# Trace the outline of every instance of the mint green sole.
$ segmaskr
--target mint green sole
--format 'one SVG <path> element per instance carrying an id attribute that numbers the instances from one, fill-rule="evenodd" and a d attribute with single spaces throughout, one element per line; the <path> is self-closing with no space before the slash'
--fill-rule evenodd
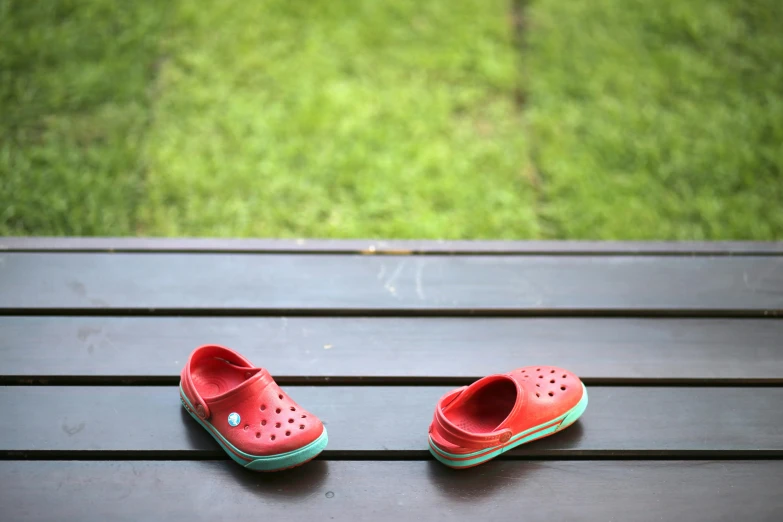
<path id="1" fill-rule="evenodd" d="M 511 438 L 512 442 L 493 451 L 489 448 L 466 454 L 453 454 L 440 450 L 433 449 L 434 443 L 430 437 L 429 442 L 429 450 L 436 460 L 452 468 L 462 468 L 474 466 L 492 459 L 518 446 L 538 439 L 565 429 L 579 419 L 586 409 L 588 402 L 587 389 L 583 386 L 583 395 L 579 402 L 570 410 L 564 414 L 520 433 Z M 479 454 L 484 454 L 473 458 L 465 458 Z M 466 459 L 464 460 L 451 460 L 453 459 Z M 540 428 L 551 425 L 544 429 Z"/>
<path id="2" fill-rule="evenodd" d="M 219 434 L 215 428 L 208 422 L 203 420 L 194 413 L 192 405 L 181 390 L 180 398 L 184 408 L 216 441 L 229 456 L 237 463 L 249 470 L 266 472 L 282 470 L 300 465 L 314 458 L 324 450 L 328 443 L 328 436 L 325 426 L 321 435 L 315 440 L 307 445 L 292 451 L 275 455 L 263 456 L 254 455 L 243 452 L 234 446 Z"/>

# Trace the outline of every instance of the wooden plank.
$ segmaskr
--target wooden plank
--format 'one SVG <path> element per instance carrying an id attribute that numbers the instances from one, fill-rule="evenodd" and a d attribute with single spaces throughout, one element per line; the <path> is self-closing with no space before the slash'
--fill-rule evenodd
<path id="1" fill-rule="evenodd" d="M 257 364 L 267 367 L 280 382 L 326 381 L 427 382 L 467 382 L 484 375 L 507 371 L 520 366 L 540 362 L 567 368 L 593 383 L 646 382 L 732 382 L 783 383 L 783 321 L 763 319 L 515 318 L 394 318 L 258 317 L 0 317 L 0 382 L 84 382 L 89 378 L 104 378 L 103 382 L 139 382 L 178 383 L 180 370 L 192 348 L 211 341 L 235 348 Z"/>
<path id="2" fill-rule="evenodd" d="M 783 498 L 780 494 L 783 466 L 779 461 L 545 462 L 493 462 L 471 471 L 455 472 L 433 462 L 328 462 L 317 460 L 305 466 L 273 475 L 246 472 L 231 462 L 0 462 L 0 503 L 5 521 L 39 520 L 43 521 L 166 520 L 170 522 L 200 520 L 239 520 L 254 514 L 266 520 L 358 520 L 397 521 L 413 516 L 421 520 L 499 520 L 541 522 L 578 519 L 587 521 L 632 520 L 641 522 L 666 520 L 709 521 L 778 521 L 783 519 Z"/>
<path id="3" fill-rule="evenodd" d="M 783 310 L 783 257 L 557 257 L 447 256 L 407 257 L 323 255 L 147 254 L 6 253 L 0 256 L 0 309 L 6 314 L 22 311 L 100 310 L 181 313 L 190 311 L 236 313 L 277 313 L 294 310 L 310 313 L 449 313 L 524 314 L 609 312 L 616 314 L 670 312 L 776 315 Z"/>
<path id="4" fill-rule="evenodd" d="M 783 419 L 778 413 L 783 402 L 783 388 L 589 387 L 590 403 L 584 417 L 574 426 L 554 436 L 521 447 L 506 454 L 510 457 L 641 457 L 783 456 Z M 9 419 L 0 434 L 0 453 L 12 457 L 169 458 L 226 458 L 212 438 L 180 407 L 177 387 L 0 387 L 0 418 Z M 324 421 L 329 432 L 328 457 L 390 457 L 427 458 L 427 431 L 436 402 L 450 387 L 338 387 L 286 387 L 293 398 Z M 263 432 L 275 428 L 257 428 Z"/>
<path id="5" fill-rule="evenodd" d="M 597 255 L 783 255 L 783 242 L 725 241 L 706 242 L 646 241 L 546 241 L 448 240 L 294 239 L 228 239 L 206 238 L 112 238 L 90 237 L 0 237 L 0 249 L 12 252 L 232 252 L 259 253 L 318 253 L 398 255 L 417 254 L 485 254 L 518 255 L 541 254 Z"/>

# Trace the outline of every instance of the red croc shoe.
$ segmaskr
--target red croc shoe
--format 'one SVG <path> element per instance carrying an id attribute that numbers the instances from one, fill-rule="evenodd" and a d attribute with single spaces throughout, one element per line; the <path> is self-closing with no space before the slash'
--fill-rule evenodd
<path id="1" fill-rule="evenodd" d="M 234 461 L 248 469 L 256 471 L 276 471 L 301 465 L 317 456 L 326 447 L 328 440 L 326 429 L 318 418 L 302 408 L 282 391 L 265 369 L 256 367 L 242 356 L 230 349 L 214 345 L 206 345 L 194 350 L 181 374 L 180 397 L 184 407 L 215 439 Z"/>
<path id="2" fill-rule="evenodd" d="M 552 434 L 573 424 L 585 411 L 588 401 L 587 391 L 580 379 L 572 373 L 555 367 L 523 367 L 506 374 L 489 375 L 468 386 L 453 390 L 439 400 L 430 429 L 429 443 L 431 452 L 436 459 L 452 468 L 467 468 L 483 463 L 517 446 Z"/>

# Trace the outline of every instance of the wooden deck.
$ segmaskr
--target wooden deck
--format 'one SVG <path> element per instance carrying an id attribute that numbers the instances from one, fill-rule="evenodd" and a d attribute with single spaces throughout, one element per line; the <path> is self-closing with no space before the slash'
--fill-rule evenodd
<path id="1" fill-rule="evenodd" d="M 395 520 L 412 515 L 424 520 L 783 520 L 783 243 L 708 243 L 264 241 L 0 238 L 0 385 L 0 520 L 183 520 L 284 517 L 288 520 Z M 177 377 L 191 349 L 209 342 L 233 347 L 270 372 L 292 397 L 322 418 L 329 429 L 330 444 L 316 462 L 278 474 L 254 474 L 237 467 L 178 404 Z M 537 363 L 566 367 L 583 377 L 591 402 L 581 421 L 562 433 L 521 447 L 473 470 L 453 471 L 432 460 L 427 450 L 427 430 L 436 400 L 449 389 L 488 374 Z"/>

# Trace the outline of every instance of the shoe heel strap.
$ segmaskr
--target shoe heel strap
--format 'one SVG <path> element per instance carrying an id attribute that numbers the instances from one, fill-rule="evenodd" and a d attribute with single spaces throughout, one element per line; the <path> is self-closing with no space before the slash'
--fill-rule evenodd
<path id="1" fill-rule="evenodd" d="M 441 437 L 452 444 L 465 448 L 469 448 L 482 449 L 486 447 L 505 443 L 511 438 L 512 432 L 509 428 L 500 429 L 484 435 L 480 435 L 463 430 L 450 421 L 443 412 L 443 404 L 439 403 L 436 409 L 435 414 L 436 429 Z M 443 397 L 451 402 L 455 398 L 450 395 Z"/>
<path id="2" fill-rule="evenodd" d="M 181 375 L 181 385 L 183 390 L 195 408 L 195 412 L 200 418 L 205 420 L 209 418 L 211 414 L 208 406 L 198 392 L 193 382 L 191 371 L 192 366 L 199 361 L 211 357 L 218 357 L 226 360 L 231 363 L 247 367 L 253 367 L 252 363 L 233 350 L 227 348 L 219 345 L 205 345 L 197 348 L 191 355 Z"/>

